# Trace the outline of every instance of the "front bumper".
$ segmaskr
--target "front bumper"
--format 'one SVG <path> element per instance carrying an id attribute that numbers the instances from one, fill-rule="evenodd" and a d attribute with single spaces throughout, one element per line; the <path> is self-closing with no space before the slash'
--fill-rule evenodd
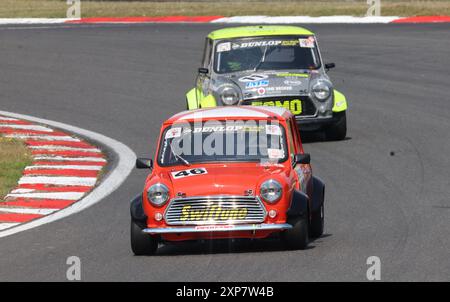
<path id="1" fill-rule="evenodd" d="M 301 116 L 295 116 L 296 121 L 298 126 L 301 131 L 311 131 L 320 130 L 325 128 L 339 121 L 339 117 L 337 117 L 335 113 L 333 116 L 327 117 L 309 117 L 305 118 Z"/>
<path id="2" fill-rule="evenodd" d="M 224 232 L 251 231 L 253 232 L 262 231 L 279 231 L 293 228 L 292 225 L 286 223 L 284 224 L 266 224 L 250 224 L 228 225 L 203 225 L 184 227 L 176 227 L 154 228 L 148 228 L 141 230 L 145 233 L 153 235 L 160 234 L 171 234 L 194 233 L 201 233 Z"/>

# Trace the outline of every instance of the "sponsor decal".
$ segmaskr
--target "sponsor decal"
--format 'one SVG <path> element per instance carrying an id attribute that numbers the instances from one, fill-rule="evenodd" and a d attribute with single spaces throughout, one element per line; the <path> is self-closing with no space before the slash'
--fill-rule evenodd
<path id="1" fill-rule="evenodd" d="M 191 169 L 179 171 L 171 172 L 173 178 L 176 179 L 192 176 L 207 174 L 207 170 L 204 168 L 193 168 L 195 169 Z"/>
<path id="2" fill-rule="evenodd" d="M 285 84 L 289 86 L 298 86 L 302 84 L 303 83 L 299 80 L 293 79 L 288 79 L 284 81 L 284 85 Z"/>
<path id="3" fill-rule="evenodd" d="M 240 78 L 239 79 L 240 82 L 253 82 L 266 79 L 268 78 L 268 75 L 264 74 L 250 74 L 252 75 L 242 77 Z"/>
<path id="4" fill-rule="evenodd" d="M 263 40 L 261 41 L 251 41 L 247 42 L 233 43 L 232 48 L 234 49 L 251 48 L 258 47 L 273 46 L 277 46 L 281 45 L 283 41 L 279 40 Z"/>
<path id="5" fill-rule="evenodd" d="M 272 149 L 268 148 L 267 151 L 269 159 L 279 159 L 284 158 L 284 151 L 280 149 Z"/>
<path id="6" fill-rule="evenodd" d="M 188 133 L 203 133 L 224 132 L 257 132 L 263 129 L 263 126 L 239 125 L 230 125 L 226 126 L 222 125 L 217 125 L 219 126 L 212 126 L 196 127 L 193 129 L 189 128 L 185 128 L 184 127 L 183 134 Z"/>
<path id="7" fill-rule="evenodd" d="M 165 137 L 165 139 L 175 138 L 176 137 L 180 137 L 181 135 L 181 131 L 182 129 L 178 127 L 174 128 L 172 128 L 167 131 Z"/>
<path id="8" fill-rule="evenodd" d="M 231 43 L 229 42 L 225 42 L 227 43 L 222 43 L 217 46 L 217 52 L 223 52 L 230 51 L 231 49 Z"/>
<path id="9" fill-rule="evenodd" d="M 251 103 L 251 105 L 256 106 L 272 106 L 283 107 L 291 111 L 294 115 L 298 115 L 302 113 L 302 107 L 301 100 L 297 99 L 293 99 L 295 100 L 285 101 L 268 101 L 264 102 L 260 101 L 255 101 Z"/>
<path id="10" fill-rule="evenodd" d="M 281 130 L 279 126 L 277 125 L 266 125 L 266 134 L 271 135 L 281 135 Z"/>
<path id="11" fill-rule="evenodd" d="M 267 91 L 273 92 L 284 91 L 289 91 L 293 90 L 293 87 L 289 86 L 279 86 L 275 87 L 269 87 L 268 86 Z"/>
<path id="12" fill-rule="evenodd" d="M 300 47 L 307 48 L 313 48 L 315 47 L 314 43 L 315 41 L 314 37 L 311 36 L 306 39 L 299 39 L 299 43 Z"/>
<path id="13" fill-rule="evenodd" d="M 260 81 L 252 82 L 246 82 L 245 87 L 246 88 L 248 89 L 260 87 L 264 87 L 269 85 L 269 81 L 267 80 L 258 80 Z"/>
<path id="14" fill-rule="evenodd" d="M 266 93 L 266 89 L 263 87 L 259 88 L 257 90 L 258 95 L 264 95 Z"/>
<path id="15" fill-rule="evenodd" d="M 180 221 L 192 222 L 193 221 L 210 221 L 212 222 L 217 221 L 238 220 L 242 220 L 246 218 L 248 213 L 248 208 L 224 208 L 219 205 L 214 204 L 201 209 L 192 209 L 192 205 L 187 205 L 183 206 L 181 213 Z"/>
<path id="16" fill-rule="evenodd" d="M 276 75 L 276 76 L 281 77 L 299 77 L 308 78 L 309 76 L 308 74 L 300 73 L 279 73 L 277 74 Z"/>
<path id="17" fill-rule="evenodd" d="M 286 47 L 299 46 L 300 42 L 300 41 L 296 39 L 294 40 L 266 40 L 254 41 L 238 42 L 234 42 L 231 46 L 232 49 L 243 49 L 248 48 L 263 47 L 270 46 L 274 47 L 281 46 Z"/>
<path id="18" fill-rule="evenodd" d="M 235 228 L 235 226 L 233 225 L 203 225 L 201 226 L 196 226 L 195 229 L 200 230 L 209 230 L 213 231 L 222 230 L 230 230 Z"/>
<path id="19" fill-rule="evenodd" d="M 284 40 L 286 41 L 282 41 L 281 46 L 295 46 L 299 45 L 299 41 L 297 40 Z"/>

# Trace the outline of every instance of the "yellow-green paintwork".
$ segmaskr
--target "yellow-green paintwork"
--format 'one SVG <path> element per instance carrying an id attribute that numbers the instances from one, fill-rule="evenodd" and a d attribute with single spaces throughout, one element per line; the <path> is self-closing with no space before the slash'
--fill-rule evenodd
<path id="1" fill-rule="evenodd" d="M 198 109 L 197 99 L 196 94 L 197 90 L 196 88 L 192 88 L 191 91 L 190 89 L 186 95 L 187 109 L 189 110 Z"/>
<path id="2" fill-rule="evenodd" d="M 340 92 L 335 89 L 334 90 L 334 105 L 332 109 L 333 112 L 339 112 L 347 110 L 347 102 L 345 96 Z"/>
<path id="3" fill-rule="evenodd" d="M 201 108 L 217 107 L 217 103 L 214 96 L 210 94 L 202 99 L 201 104 Z"/>
<path id="4" fill-rule="evenodd" d="M 217 30 L 210 33 L 207 37 L 213 40 L 228 39 L 244 37 L 266 36 L 283 35 L 314 35 L 314 33 L 304 28 L 295 26 L 282 26 L 271 25 L 267 26 L 246 26 L 226 28 Z"/>
<path id="5" fill-rule="evenodd" d="M 216 101 L 213 95 L 209 94 L 211 95 L 204 96 L 203 93 L 196 88 L 192 88 L 186 95 L 187 107 L 188 110 L 192 110 L 200 108 L 216 107 L 217 105 Z"/>

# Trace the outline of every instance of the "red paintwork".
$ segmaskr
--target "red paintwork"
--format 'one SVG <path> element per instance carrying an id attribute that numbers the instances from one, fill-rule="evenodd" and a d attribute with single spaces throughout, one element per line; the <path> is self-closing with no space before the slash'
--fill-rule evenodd
<path id="1" fill-rule="evenodd" d="M 21 184 L 17 186 L 17 189 L 31 189 L 39 191 L 54 192 L 89 192 L 94 187 L 90 186 L 57 186 L 45 184 Z"/>
<path id="2" fill-rule="evenodd" d="M 44 141 L 28 140 L 27 139 L 26 144 L 32 146 L 63 146 L 67 147 L 86 148 L 92 148 L 92 145 L 88 144 L 88 143 L 80 141 L 79 142 L 73 141 Z"/>
<path id="3" fill-rule="evenodd" d="M 393 21 L 390 23 L 449 23 L 450 21 L 450 16 L 417 16 L 413 17 L 410 17 L 400 18 Z"/>
<path id="4" fill-rule="evenodd" d="M 188 197 L 214 195 L 233 195 L 244 196 L 245 191 L 251 189 L 258 197 L 260 184 L 268 179 L 277 179 L 283 186 L 283 195 L 279 201 L 274 204 L 263 202 L 267 212 L 273 209 L 279 214 L 273 219 L 267 215 L 265 223 L 286 223 L 286 213 L 290 206 L 291 198 L 294 189 L 302 190 L 310 196 L 312 173 L 308 174 L 304 183 L 306 188 L 302 188 L 296 171 L 292 166 L 291 158 L 280 164 L 263 166 L 258 162 L 221 162 L 195 163 L 188 167 L 184 165 L 165 167 L 160 167 L 155 159 L 154 168 L 146 180 L 143 192 L 143 205 L 144 211 L 148 218 L 147 223 L 148 228 L 167 227 L 176 227 L 165 224 L 164 220 L 158 222 L 154 218 L 157 212 L 164 214 L 169 202 L 159 208 L 152 205 L 147 198 L 147 189 L 155 183 L 163 183 L 170 189 L 170 199 L 175 198 L 178 192 L 183 192 Z M 265 238 L 275 231 L 269 230 L 253 232 L 247 231 L 232 231 L 204 233 L 162 234 L 162 239 L 169 241 L 176 241 L 202 239 L 240 238 Z M 290 151 L 292 147 L 288 144 L 289 153 L 303 153 L 300 136 L 293 115 L 287 110 L 282 116 L 270 112 L 270 116 L 265 118 L 255 117 L 242 117 L 228 116 L 219 120 L 278 120 L 279 124 L 287 130 L 290 125 L 294 138 L 287 137 L 288 141 L 292 138 L 295 150 Z M 202 167 L 207 169 L 208 173 L 174 180 L 171 176 L 171 172 Z M 176 115 L 166 121 L 161 129 L 159 143 L 161 140 L 161 136 L 165 128 L 178 121 L 180 117 L 193 113 L 191 111 L 182 114 Z M 301 165 L 301 169 L 312 171 L 310 165 Z M 261 108 L 251 108 L 257 111 L 267 113 L 269 112 Z M 187 122 L 193 122 L 193 120 L 183 120 Z M 203 122 L 210 119 L 203 118 Z M 200 111 L 209 109 L 198 109 Z M 288 136 L 289 131 L 285 131 Z M 160 150 L 158 145 L 156 150 Z"/>
<path id="5" fill-rule="evenodd" d="M 53 161 L 50 159 L 46 160 L 40 160 L 33 162 L 33 165 L 76 165 L 93 166 L 91 165 L 98 166 L 105 166 L 106 164 L 106 162 L 91 161 Z"/>
<path id="6" fill-rule="evenodd" d="M 43 149 L 41 150 L 37 149 L 32 151 L 32 155 L 47 155 L 47 156 L 51 155 L 55 156 L 76 157 L 96 157 L 103 158 L 103 154 L 99 152 L 79 151 L 61 151 L 47 150 Z"/>
<path id="7" fill-rule="evenodd" d="M 49 135 L 54 136 L 67 136 L 67 134 L 65 133 L 56 131 L 52 132 L 36 130 L 20 129 L 9 128 L 4 126 L 0 125 L 0 133 L 8 134 L 27 135 L 45 135 L 45 136 Z"/>
<path id="8" fill-rule="evenodd" d="M 61 176 L 80 177 L 97 177 L 98 173 L 98 171 L 94 170 L 86 170 L 66 169 L 32 169 L 28 170 L 24 170 L 23 175 L 52 175 Z"/>
<path id="9" fill-rule="evenodd" d="M 42 208 L 63 209 L 76 202 L 76 200 L 69 200 L 47 199 L 37 199 L 19 198 L 11 201 L 6 201 L 2 204 L 6 206 L 17 207 Z"/>

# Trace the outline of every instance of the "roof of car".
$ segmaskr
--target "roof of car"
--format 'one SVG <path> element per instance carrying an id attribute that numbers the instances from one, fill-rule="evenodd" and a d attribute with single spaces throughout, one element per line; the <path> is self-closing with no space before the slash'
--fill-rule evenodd
<path id="1" fill-rule="evenodd" d="M 226 39 L 245 37 L 265 36 L 284 35 L 314 35 L 314 33 L 304 28 L 296 26 L 272 25 L 267 26 L 263 26 L 245 26 L 225 28 L 213 31 L 207 37 L 213 40 Z"/>
<path id="2" fill-rule="evenodd" d="M 226 106 L 220 107 L 206 108 L 187 111 L 184 111 L 174 115 L 165 122 L 168 123 L 172 123 L 191 120 L 205 119 L 206 120 L 216 119 L 220 120 L 227 119 L 241 119 L 245 118 L 266 119 L 271 119 L 275 118 L 280 120 L 284 120 L 291 115 L 290 111 L 282 107 L 256 106 Z"/>

